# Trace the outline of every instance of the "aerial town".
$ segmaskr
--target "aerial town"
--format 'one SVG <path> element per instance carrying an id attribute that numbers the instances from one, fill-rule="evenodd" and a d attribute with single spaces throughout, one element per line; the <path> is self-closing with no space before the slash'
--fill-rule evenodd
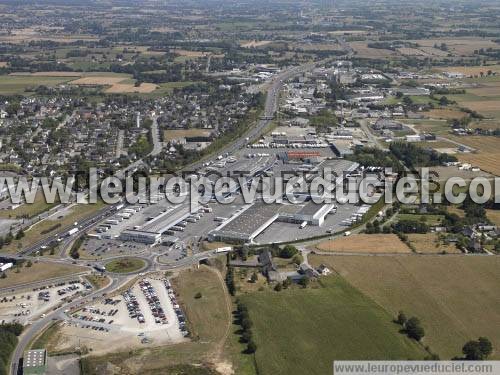
<path id="1" fill-rule="evenodd" d="M 343 361 L 494 361 L 500 359 L 500 195 L 496 191 L 500 165 L 500 4 L 494 0 L 422 1 L 230 1 L 52 1 L 0 1 L 0 374 L 94 375 L 171 374 L 182 375 L 349 374 L 336 365 Z"/>

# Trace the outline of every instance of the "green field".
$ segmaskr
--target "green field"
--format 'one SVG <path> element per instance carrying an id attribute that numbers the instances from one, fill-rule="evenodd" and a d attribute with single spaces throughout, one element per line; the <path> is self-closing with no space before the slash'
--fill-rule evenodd
<path id="1" fill-rule="evenodd" d="M 137 271 L 145 267 L 146 263 L 142 259 L 129 257 L 130 258 L 122 258 L 110 261 L 105 265 L 108 272 L 117 273 L 129 273 Z"/>
<path id="2" fill-rule="evenodd" d="M 354 286 L 393 315 L 402 309 L 407 315 L 416 316 L 421 320 L 426 333 L 423 342 L 443 359 L 449 359 L 461 354 L 461 349 L 466 341 L 483 336 L 489 337 L 496 349 L 491 359 L 500 359 L 500 295 L 497 290 L 500 283 L 500 258 L 493 256 L 468 256 L 458 255 L 436 256 L 431 255 L 419 256 L 364 257 L 360 256 L 321 256 L 313 255 L 308 260 L 315 265 L 325 263 L 343 276 Z"/>
<path id="3" fill-rule="evenodd" d="M 397 217 L 398 221 L 399 220 L 421 221 L 429 225 L 435 225 L 439 224 L 444 217 L 443 215 L 433 215 L 413 214 L 398 214 Z"/>
<path id="4" fill-rule="evenodd" d="M 67 82 L 74 79 L 74 77 L 58 77 L 36 76 L 12 76 L 4 75 L 0 77 L 0 95 L 8 95 L 21 94 L 27 91 L 32 91 L 29 89 L 35 88 L 39 86 L 55 86 L 62 83 Z"/>
<path id="5" fill-rule="evenodd" d="M 247 304 L 254 326 L 253 330 L 257 348 L 255 355 L 257 369 L 259 374 L 327 374 L 332 373 L 332 360 L 365 359 L 421 359 L 425 357 L 423 349 L 415 342 L 408 339 L 398 332 L 398 326 L 392 323 L 392 316 L 339 277 L 330 276 L 322 279 L 323 286 L 315 289 L 290 289 L 279 292 L 259 292 L 245 295 L 240 298 Z"/>

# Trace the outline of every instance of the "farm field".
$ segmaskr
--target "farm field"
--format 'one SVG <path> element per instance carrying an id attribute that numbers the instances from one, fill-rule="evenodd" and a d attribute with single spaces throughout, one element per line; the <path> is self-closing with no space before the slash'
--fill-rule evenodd
<path id="1" fill-rule="evenodd" d="M 165 141 L 169 141 L 175 139 L 187 137 L 206 137 L 210 135 L 210 130 L 204 129 L 195 128 L 191 128 L 189 129 L 185 129 L 165 130 L 164 133 L 164 137 Z"/>
<path id="2" fill-rule="evenodd" d="M 0 279 L 0 288 L 11 287 L 19 284 L 35 282 L 46 279 L 60 277 L 87 271 L 87 268 L 70 265 L 40 262 L 33 262 L 31 267 L 24 266 L 20 268 L 20 272 L 17 274 L 15 267 L 12 268 L 6 271 L 7 278 L 3 279 Z"/>
<path id="3" fill-rule="evenodd" d="M 364 41 L 357 41 L 349 43 L 356 53 L 357 57 L 376 58 L 386 58 L 391 57 L 396 55 L 396 52 L 386 49 L 380 49 L 370 48 L 367 46 L 368 42 Z"/>
<path id="4" fill-rule="evenodd" d="M 412 251 L 394 234 L 357 234 L 349 237 L 342 237 L 333 240 L 322 242 L 316 245 L 316 249 L 323 251 L 353 253 L 408 253 Z"/>
<path id="5" fill-rule="evenodd" d="M 252 332 L 258 349 L 254 355 L 258 374 L 331 374 L 333 360 L 350 359 L 422 359 L 425 355 L 421 347 L 398 332 L 398 326 L 392 323 L 392 316 L 337 275 L 322 278 L 320 287 L 305 289 L 293 288 L 278 292 L 270 291 L 250 293 L 240 297 L 247 306 L 253 323 Z"/>
<path id="6" fill-rule="evenodd" d="M 401 122 L 405 124 L 413 125 L 417 131 L 428 133 L 426 132 L 434 133 L 437 135 L 444 135 L 449 134 L 450 128 L 446 120 L 438 119 L 402 119 Z"/>
<path id="7" fill-rule="evenodd" d="M 438 225 L 441 221 L 443 217 L 442 215 L 429 215 L 409 214 L 398 214 L 397 217 L 398 220 L 405 220 L 418 221 L 425 220 L 426 225 Z"/>
<path id="8" fill-rule="evenodd" d="M 39 86 L 55 86 L 67 82 L 73 78 L 71 77 L 65 77 L 57 76 L 59 77 L 49 76 L 22 76 L 0 75 L 0 95 L 9 95 L 20 94 L 25 93 L 31 91 Z"/>
<path id="9" fill-rule="evenodd" d="M 458 55 L 463 56 L 467 56 L 472 55 L 475 50 L 482 48 L 496 48 L 497 44 L 490 40 L 482 38 L 475 38 L 471 37 L 467 38 L 456 37 L 458 38 L 447 38 L 425 39 L 412 40 L 412 42 L 417 43 L 421 46 L 426 47 L 432 47 L 437 44 L 440 45 L 444 43 L 448 46 L 449 52 Z"/>
<path id="10" fill-rule="evenodd" d="M 106 93 L 120 94 L 121 93 L 138 93 L 142 94 L 147 93 L 151 93 L 156 90 L 158 86 L 152 83 L 141 83 L 138 87 L 133 84 L 120 83 L 116 83 L 104 91 Z"/>
<path id="11" fill-rule="evenodd" d="M 215 271 L 204 266 L 197 270 L 191 269 L 183 271 L 171 281 L 186 314 L 190 330 L 193 337 L 192 341 L 173 345 L 161 346 L 145 349 L 138 349 L 99 356 L 86 357 L 82 362 L 83 369 L 85 374 L 93 375 L 102 374 L 105 368 L 112 365 L 120 373 L 135 372 L 148 375 L 167 373 L 172 366 L 181 365 L 196 365 L 201 374 L 212 374 L 203 370 L 205 364 L 214 360 L 216 351 L 223 348 L 222 343 L 226 342 L 226 335 L 231 322 L 231 317 L 224 304 L 229 298 L 223 287 L 223 280 L 219 279 Z M 193 298 L 198 291 L 203 296 L 199 299 Z M 224 348 L 223 359 L 229 358 Z"/>
<path id="12" fill-rule="evenodd" d="M 251 41 L 244 41 L 240 43 L 240 46 L 244 48 L 255 48 L 265 46 L 273 42 L 264 40 L 260 41 L 253 40 Z"/>
<path id="13" fill-rule="evenodd" d="M 408 239 L 410 243 L 415 249 L 418 253 L 427 254 L 433 254 L 445 252 L 448 253 L 461 253 L 454 244 L 445 244 L 440 241 L 437 233 L 428 233 L 426 234 L 408 234 Z"/>
<path id="14" fill-rule="evenodd" d="M 427 112 L 423 112 L 422 114 L 427 117 L 431 119 L 446 119 L 444 120 L 453 119 L 461 119 L 467 116 L 467 114 L 466 113 L 456 109 L 447 109 L 442 108 L 438 109 L 433 109 Z"/>
<path id="15" fill-rule="evenodd" d="M 463 153 L 457 154 L 458 159 L 462 162 L 470 163 L 474 166 L 478 166 L 480 169 L 500 177 L 500 163 L 497 161 L 500 160 L 500 152 L 499 141 L 497 137 L 489 136 L 469 136 L 465 137 L 453 136 L 449 136 L 450 139 L 464 144 L 479 150 L 475 153 Z"/>
<path id="16" fill-rule="evenodd" d="M 438 69 L 442 72 L 454 72 L 463 74 L 467 76 L 477 76 L 481 74 L 481 73 L 486 74 L 490 70 L 494 73 L 500 73 L 500 65 L 489 65 L 485 66 L 453 66 L 445 67 Z"/>
<path id="17" fill-rule="evenodd" d="M 487 209 L 486 212 L 487 214 L 487 218 L 492 221 L 494 225 L 500 226 L 500 210 Z"/>
<path id="18" fill-rule="evenodd" d="M 324 263 L 342 275 L 353 285 L 393 315 L 402 309 L 408 316 L 416 316 L 421 320 L 426 333 L 424 344 L 429 345 L 432 351 L 440 355 L 441 359 L 451 358 L 461 354 L 461 349 L 466 341 L 482 336 L 488 337 L 496 348 L 500 348 L 500 297 L 498 290 L 500 279 L 500 258 L 492 256 L 487 257 L 479 256 L 447 255 L 371 257 L 361 256 L 323 256 L 311 255 L 308 260 L 314 265 Z M 498 349 L 493 356 L 495 360 L 500 358 Z"/>

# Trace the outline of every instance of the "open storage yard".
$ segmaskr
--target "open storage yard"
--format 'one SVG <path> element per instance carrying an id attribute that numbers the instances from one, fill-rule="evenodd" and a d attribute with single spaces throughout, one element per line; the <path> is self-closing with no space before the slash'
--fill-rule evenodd
<path id="1" fill-rule="evenodd" d="M 409 316 L 415 316 L 420 319 L 426 333 L 424 343 L 443 359 L 448 359 L 461 354 L 461 349 L 466 341 L 482 336 L 488 337 L 496 348 L 500 347 L 500 296 L 498 289 L 500 278 L 500 258 L 491 256 L 468 256 L 458 255 L 436 256 L 392 256 L 388 257 L 336 256 L 319 256 L 311 255 L 309 261 L 316 266 L 323 263 L 342 275 L 355 287 L 372 299 L 394 316 L 401 310 Z M 493 355 L 493 359 L 498 359 L 500 354 L 497 350 Z"/>

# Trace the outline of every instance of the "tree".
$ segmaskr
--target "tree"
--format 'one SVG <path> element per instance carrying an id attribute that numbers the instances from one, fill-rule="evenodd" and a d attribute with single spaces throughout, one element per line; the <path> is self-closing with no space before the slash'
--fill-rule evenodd
<path id="1" fill-rule="evenodd" d="M 252 321 L 248 318 L 245 318 L 241 320 L 241 325 L 244 330 L 249 330 L 252 326 L 253 325 Z"/>
<path id="2" fill-rule="evenodd" d="M 31 260 L 28 260 L 25 267 L 29 267 L 28 268 L 32 266 L 32 264 Z"/>
<path id="3" fill-rule="evenodd" d="M 479 337 L 478 341 L 481 352 L 483 355 L 485 359 L 492 353 L 493 349 L 491 341 L 488 338 L 484 337 Z"/>
<path id="4" fill-rule="evenodd" d="M 298 284 L 302 286 L 304 288 L 306 288 L 308 286 L 309 282 L 310 281 L 308 277 L 305 276 L 301 278 L 298 282 Z"/>
<path id="5" fill-rule="evenodd" d="M 416 340 L 416 341 L 420 341 L 425 335 L 425 332 L 418 318 L 414 317 L 412 317 L 406 322 L 405 326 L 405 330 L 408 336 L 409 337 Z"/>
<path id="6" fill-rule="evenodd" d="M 463 346 L 462 351 L 465 356 L 465 359 L 470 360 L 483 360 L 487 359 L 490 354 L 492 353 L 493 349 L 492 345 L 489 339 L 485 337 L 481 337 L 477 340 L 470 340 Z"/>
<path id="7" fill-rule="evenodd" d="M 258 279 L 258 276 L 256 272 L 255 272 L 251 275 L 250 282 L 252 283 L 256 283 Z"/>
<path id="8" fill-rule="evenodd" d="M 243 332 L 241 336 L 242 341 L 246 343 L 250 342 L 252 337 L 252 332 L 249 330 L 247 330 Z"/>
<path id="9" fill-rule="evenodd" d="M 282 285 L 283 283 L 283 288 L 286 289 L 292 284 L 292 280 L 288 277 L 283 281 Z"/>
<path id="10" fill-rule="evenodd" d="M 22 230 L 24 229 L 20 229 L 17 233 L 15 237 L 16 240 L 18 240 L 22 239 L 25 235 L 24 231 Z"/>
<path id="11" fill-rule="evenodd" d="M 282 290 L 282 285 L 281 283 L 277 283 L 274 288 L 274 290 L 278 292 Z"/>
<path id="12" fill-rule="evenodd" d="M 197 292 L 194 297 L 195 299 L 199 299 L 202 298 L 202 294 L 201 292 Z"/>
<path id="13" fill-rule="evenodd" d="M 282 249 L 280 250 L 279 257 L 289 259 L 295 256 L 299 252 L 297 248 L 291 245 L 287 245 Z"/>
<path id="14" fill-rule="evenodd" d="M 470 360 L 479 360 L 483 359 L 482 356 L 478 341 L 472 340 L 470 341 L 469 341 L 463 346 L 462 351 L 465 356 L 465 359 Z"/>
<path id="15" fill-rule="evenodd" d="M 0 275 L 0 277 L 1 279 L 5 279 L 7 276 L 5 272 L 2 272 Z"/>
<path id="16" fill-rule="evenodd" d="M 403 311 L 399 311 L 398 316 L 396 322 L 402 326 L 404 327 L 407 321 L 407 318 Z"/>
<path id="17" fill-rule="evenodd" d="M 257 348 L 257 347 L 253 340 L 251 340 L 247 345 L 247 353 L 251 354 L 256 352 Z"/>

